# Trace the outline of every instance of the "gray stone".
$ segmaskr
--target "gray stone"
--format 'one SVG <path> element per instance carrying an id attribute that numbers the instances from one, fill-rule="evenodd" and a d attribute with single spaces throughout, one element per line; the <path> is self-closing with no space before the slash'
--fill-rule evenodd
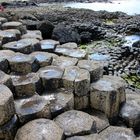
<path id="1" fill-rule="evenodd" d="M 16 135 L 15 140 L 42 140 L 42 139 L 45 140 L 62 140 L 63 138 L 63 131 L 54 121 L 46 119 L 37 119 L 35 120 L 34 120 L 28 123 L 23 126 L 18 130 Z"/>
<path id="2" fill-rule="evenodd" d="M 12 83 L 14 88 L 14 92 L 17 98 L 18 97 L 31 96 L 35 94 L 36 93 L 41 93 L 42 89 L 41 81 L 37 73 L 30 73 L 26 75 L 17 76 L 13 76 L 11 77 L 12 79 Z"/>
<path id="3" fill-rule="evenodd" d="M 28 30 L 26 34 L 22 35 L 23 40 L 24 39 L 27 38 L 32 38 L 40 40 L 42 40 L 42 35 L 40 31 L 38 30 Z"/>
<path id="4" fill-rule="evenodd" d="M 3 31 L 4 30 L 9 29 L 17 29 L 22 33 L 20 34 L 25 34 L 26 33 L 26 29 L 24 25 L 20 22 L 17 22 L 13 21 L 11 22 L 5 22 L 2 26 Z"/>
<path id="5" fill-rule="evenodd" d="M 49 40 L 43 40 L 39 43 L 41 43 L 41 49 L 42 51 L 53 52 L 55 50 L 56 46 L 60 44 L 59 41 L 54 41 L 56 40 L 47 39 Z"/>
<path id="6" fill-rule="evenodd" d="M 103 78 L 102 78 L 96 82 L 91 84 L 91 90 L 90 97 L 91 107 L 98 110 L 102 111 L 111 119 L 115 118 L 118 114 L 119 112 L 119 108 L 121 104 L 125 101 L 125 83 L 121 78 L 112 76 L 103 76 Z"/>
<path id="7" fill-rule="evenodd" d="M 15 103 L 16 113 L 18 116 L 20 123 L 28 123 L 26 122 L 30 121 L 34 119 L 41 118 L 47 118 L 47 119 L 51 118 L 51 114 L 49 104 L 49 102 L 48 102 L 42 97 L 38 95 L 35 95 L 29 98 L 21 99 L 19 99 L 15 100 Z"/>
<path id="8" fill-rule="evenodd" d="M 61 45 L 57 45 L 57 47 L 68 48 L 73 49 L 77 49 L 78 48 L 77 44 L 73 42 L 68 42 L 70 43 L 66 43 Z"/>
<path id="9" fill-rule="evenodd" d="M 120 127 L 111 126 L 109 127 L 100 133 L 102 139 L 103 138 L 105 140 L 135 140 L 135 136 L 132 130 L 133 129 L 131 129 Z"/>
<path id="10" fill-rule="evenodd" d="M 57 66 L 61 68 L 65 68 L 69 66 L 75 66 L 77 64 L 78 60 L 79 59 L 67 57 L 61 56 L 59 57 L 53 61 L 52 65 L 53 65 Z"/>
<path id="11" fill-rule="evenodd" d="M 93 82 L 101 78 L 103 74 L 103 67 L 102 63 L 98 62 L 99 61 L 85 60 L 80 60 L 78 63 L 78 65 L 80 68 L 88 70 L 90 73 L 91 82 Z"/>
<path id="12" fill-rule="evenodd" d="M 60 115 L 55 118 L 55 122 L 64 130 L 64 134 L 67 136 L 82 135 L 94 133 L 96 132 L 96 126 L 95 122 L 92 117 L 88 114 L 81 111 L 71 110 L 72 111 L 68 111 Z"/>
<path id="13" fill-rule="evenodd" d="M 75 66 L 71 66 L 66 68 L 62 79 L 63 85 L 66 89 L 68 89 L 73 90 L 76 95 L 79 96 L 87 95 L 90 89 L 89 90 L 90 86 L 90 75 L 88 71 L 83 69 L 78 68 L 80 67 Z"/>
<path id="14" fill-rule="evenodd" d="M 49 92 L 47 92 L 42 95 L 43 98 L 46 98 L 44 99 L 50 102 L 50 108 L 52 116 L 53 117 L 57 117 L 55 116 L 59 115 L 64 112 L 69 110 L 74 109 L 74 96 L 72 92 L 70 91 L 68 91 L 64 89 L 60 89 L 55 91 Z"/>
<path id="15" fill-rule="evenodd" d="M 47 90 L 51 90 L 56 89 L 60 87 L 61 87 L 61 80 L 63 73 L 64 70 L 58 67 L 54 66 L 48 66 L 44 67 L 39 70 L 39 74 L 43 84 L 44 89 Z"/>
<path id="16" fill-rule="evenodd" d="M 0 126 L 0 139 L 3 140 L 14 140 L 15 135 L 18 128 L 18 122 L 19 124 L 17 116 L 15 114 L 7 123 L 2 126 Z"/>
<path id="17" fill-rule="evenodd" d="M 31 57 L 31 56 L 19 53 L 16 53 L 15 56 L 8 58 L 9 63 L 10 65 L 11 71 L 16 73 L 25 74 L 32 72 L 36 72 L 38 70 L 39 66 L 35 58 Z"/>
<path id="18" fill-rule="evenodd" d="M 8 122 L 12 117 L 15 113 L 15 109 L 13 95 L 11 91 L 10 92 L 9 88 L 4 85 L 0 85 L 0 126 L 1 126 Z"/>
<path id="19" fill-rule="evenodd" d="M 46 52 L 42 52 L 39 51 L 35 52 L 34 52 L 30 55 L 36 58 L 38 62 L 40 67 L 43 67 L 51 65 L 53 59 L 52 55 Z"/>
<path id="20" fill-rule="evenodd" d="M 76 136 L 65 139 L 67 140 L 104 140 L 102 139 L 101 139 L 99 135 L 97 134 L 89 134 L 91 135 L 80 136 Z"/>
<path id="21" fill-rule="evenodd" d="M 0 17 L 0 22 L 3 23 L 4 23 L 8 21 L 6 18 L 2 17 Z"/>
<path id="22" fill-rule="evenodd" d="M 82 59 L 86 58 L 86 52 L 84 50 L 76 49 L 67 48 L 61 47 L 56 47 L 55 52 L 56 53 L 60 55 L 68 56 L 71 57 L 79 59 Z"/>

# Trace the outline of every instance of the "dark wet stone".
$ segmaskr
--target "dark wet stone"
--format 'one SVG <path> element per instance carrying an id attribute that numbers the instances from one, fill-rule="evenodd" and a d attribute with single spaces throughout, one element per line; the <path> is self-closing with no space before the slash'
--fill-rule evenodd
<path id="1" fill-rule="evenodd" d="M 119 112 L 119 108 L 121 104 L 125 101 L 125 83 L 121 78 L 112 76 L 103 76 L 103 78 L 102 78 L 96 82 L 91 84 L 91 90 L 90 97 L 91 107 L 104 112 L 107 116 L 111 119 L 115 118 L 118 114 Z"/>
<path id="2" fill-rule="evenodd" d="M 60 115 L 55 118 L 55 122 L 64 130 L 64 134 L 67 136 L 83 135 L 88 134 L 95 133 L 96 131 L 96 124 L 91 115 L 88 114 L 81 111 L 71 110 L 72 111 L 68 111 Z"/>
<path id="3" fill-rule="evenodd" d="M 7 29 L 17 29 L 22 33 L 20 34 L 25 34 L 26 33 L 26 29 L 24 25 L 20 22 L 17 22 L 13 21 L 11 22 L 6 22 L 2 25 L 2 29 L 6 30 Z"/>
<path id="4" fill-rule="evenodd" d="M 126 94 L 126 101 L 123 105 L 120 111 L 120 117 L 126 122 L 128 126 L 132 128 L 132 127 L 140 130 L 140 126 L 139 128 L 140 124 L 140 95 L 138 94 Z"/>
<path id="5" fill-rule="evenodd" d="M 22 35 L 22 39 L 28 38 L 32 38 L 40 40 L 42 40 L 42 35 L 40 31 L 38 30 L 31 30 L 33 31 L 29 30 L 28 30 L 26 34 Z"/>
<path id="6" fill-rule="evenodd" d="M 76 136 L 65 139 L 67 140 L 102 140 L 98 134 L 89 134 L 91 135 L 80 136 Z"/>
<path id="7" fill-rule="evenodd" d="M 78 60 L 79 59 L 67 57 L 61 56 L 57 58 L 58 59 L 53 60 L 52 65 L 53 65 L 57 66 L 61 68 L 65 68 L 69 66 L 75 66 L 77 64 Z"/>
<path id="8" fill-rule="evenodd" d="M 8 122 L 12 117 L 15 113 L 15 109 L 13 95 L 9 88 L 4 85 L 0 85 L 0 126 L 1 126 Z"/>
<path id="9" fill-rule="evenodd" d="M 57 47 L 68 48 L 73 49 L 77 49 L 78 47 L 78 45 L 77 44 L 73 42 L 68 42 L 70 43 L 61 44 L 63 45 L 57 45 Z"/>
<path id="10" fill-rule="evenodd" d="M 2 42 L 2 44 L 6 44 L 6 43 L 18 40 L 17 35 L 16 37 L 16 33 L 8 31 L 0 31 L 0 39 Z"/>
<path id="11" fill-rule="evenodd" d="M 17 116 L 15 115 L 10 119 L 12 120 L 10 120 L 5 124 L 2 126 L 0 126 L 0 139 L 3 140 L 14 140 L 14 138 L 18 128 L 18 122 L 19 124 Z"/>
<path id="12" fill-rule="evenodd" d="M 36 93 L 41 93 L 42 89 L 42 86 L 41 81 L 37 73 L 30 73 L 26 75 L 17 76 L 13 76 L 11 77 L 12 79 L 12 83 L 14 88 L 14 92 L 16 97 L 22 97 L 26 96 L 25 97 L 33 95 Z"/>
<path id="13" fill-rule="evenodd" d="M 72 92 L 70 91 L 68 91 L 64 89 L 60 89 L 58 90 L 57 90 L 53 92 L 54 91 L 50 92 L 45 92 L 42 96 L 44 99 L 50 102 L 50 108 L 52 116 L 53 117 L 55 117 L 66 111 L 73 109 L 74 109 L 74 96 Z"/>
<path id="14" fill-rule="evenodd" d="M 8 21 L 6 18 L 2 17 L 0 17 L 0 22 L 3 23 L 4 23 Z"/>
<path id="15" fill-rule="evenodd" d="M 58 47 L 55 49 L 55 53 L 57 53 L 57 54 L 71 57 L 79 59 L 83 59 L 86 58 L 86 52 L 82 50 L 77 49 L 73 49 L 67 48 Z"/>
<path id="16" fill-rule="evenodd" d="M 43 40 L 39 43 L 41 43 L 41 49 L 42 51 L 53 52 L 55 50 L 56 46 L 60 44 L 59 41 L 52 40 L 48 39 L 49 40 Z"/>
<path id="17" fill-rule="evenodd" d="M 140 48 L 140 40 L 135 42 L 131 45 L 136 48 Z"/>
<path id="18" fill-rule="evenodd" d="M 51 90 L 56 89 L 60 87 L 61 87 L 61 80 L 63 73 L 64 70 L 58 67 L 54 66 L 48 66 L 44 67 L 39 70 L 39 74 L 43 84 L 44 89 L 47 90 Z"/>
<path id="19" fill-rule="evenodd" d="M 8 58 L 8 60 L 10 65 L 11 71 L 15 73 L 26 74 L 32 72 L 36 72 L 38 70 L 39 66 L 37 62 L 36 63 L 36 59 L 28 55 L 23 54 L 19 53 L 17 53 L 12 57 Z"/>
<path id="20" fill-rule="evenodd" d="M 128 139 L 131 140 L 135 140 L 135 136 L 132 130 L 133 129 L 131 129 L 120 127 L 111 126 L 109 127 L 100 133 L 101 138 L 103 138 L 105 140 L 125 140 L 123 139 L 128 140 Z"/>
<path id="21" fill-rule="evenodd" d="M 30 55 L 36 58 L 41 68 L 42 67 L 43 67 L 51 65 L 53 58 L 54 57 L 50 54 L 46 52 L 42 52 L 39 51 L 35 52 L 34 52 Z"/>
<path id="22" fill-rule="evenodd" d="M 66 89 L 69 89 L 74 91 L 75 95 L 80 96 L 87 95 L 90 89 L 89 90 L 90 86 L 90 75 L 88 71 L 83 69 L 78 68 L 80 67 L 74 66 L 69 66 L 71 67 L 66 67 L 64 74 L 62 79 L 63 85 Z"/>
<path id="23" fill-rule="evenodd" d="M 93 82 L 101 78 L 103 74 L 103 64 L 97 61 L 87 60 L 80 60 L 78 63 L 78 65 L 80 68 L 88 70 L 90 74 L 91 82 Z"/>
<path id="24" fill-rule="evenodd" d="M 28 123 L 23 126 L 18 130 L 16 135 L 15 140 L 42 140 L 42 139 L 45 140 L 62 140 L 63 138 L 63 131 L 54 121 L 46 119 L 37 119 L 35 120 L 34 120 Z"/>
<path id="25" fill-rule="evenodd" d="M 35 95 L 29 98 L 21 99 L 19 99 L 15 100 L 15 102 L 16 114 L 18 115 L 20 123 L 26 123 L 34 119 L 41 118 L 51 118 L 51 114 L 49 104 L 49 102 L 48 102 L 42 97 L 38 95 Z"/>

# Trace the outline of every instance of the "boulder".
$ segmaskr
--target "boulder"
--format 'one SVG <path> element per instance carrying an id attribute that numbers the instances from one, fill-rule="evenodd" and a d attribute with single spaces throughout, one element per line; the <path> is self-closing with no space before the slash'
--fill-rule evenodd
<path id="1" fill-rule="evenodd" d="M 37 51 L 30 54 L 30 55 L 34 57 L 35 57 L 38 62 L 40 67 L 43 67 L 51 65 L 53 59 L 52 55 L 46 52 L 43 52 Z"/>
<path id="2" fill-rule="evenodd" d="M 119 112 L 120 105 L 124 102 L 125 102 L 125 83 L 121 78 L 113 76 L 103 76 L 103 78 L 102 78 L 96 82 L 91 84 L 91 90 L 90 97 L 91 107 L 98 110 L 103 111 L 108 117 L 111 121 L 117 117 Z"/>
<path id="3" fill-rule="evenodd" d="M 8 21 L 6 18 L 2 17 L 0 17 L 0 21 L 2 24 Z"/>
<path id="4" fill-rule="evenodd" d="M 26 74 L 32 72 L 36 72 L 38 70 L 39 66 L 35 58 L 31 57 L 31 56 L 20 53 L 16 53 L 13 57 L 8 58 L 9 63 L 10 65 L 11 71 L 15 73 Z"/>
<path id="5" fill-rule="evenodd" d="M 61 43 L 59 44 L 69 43 L 67 42 L 72 42 L 79 43 L 80 41 L 80 37 L 78 33 L 79 32 L 77 32 L 73 30 L 72 29 L 71 27 L 63 25 L 64 24 L 59 24 L 61 25 L 57 25 L 54 29 L 52 34 L 52 38 L 55 40 L 57 40 Z"/>
<path id="6" fill-rule="evenodd" d="M 47 119 L 51 118 L 51 114 L 49 104 L 49 102 L 48 102 L 42 97 L 38 95 L 35 95 L 29 98 L 19 99 L 15 100 L 15 103 L 16 113 L 18 117 L 21 124 L 27 123 L 28 122 L 34 119 L 41 118 L 47 118 Z"/>
<path id="7" fill-rule="evenodd" d="M 14 140 L 42 140 L 42 139 L 47 140 L 62 140 L 63 138 L 63 131 L 54 121 L 46 119 L 38 119 L 31 121 L 20 128 L 17 132 L 16 136 Z"/>
<path id="8" fill-rule="evenodd" d="M 14 90 L 15 96 L 18 97 L 25 97 L 34 95 L 36 93 L 41 93 L 42 89 L 42 86 L 41 81 L 39 77 L 36 73 L 30 73 L 26 75 L 16 76 L 12 76 L 11 79 L 12 77 L 12 82 Z"/>
<path id="9" fill-rule="evenodd" d="M 58 67 L 54 66 L 47 66 L 42 68 L 38 71 L 39 73 L 39 75 L 42 81 L 44 89 L 47 90 L 53 90 L 58 88 L 61 87 L 61 80 L 63 73 L 64 70 Z"/>
<path id="10" fill-rule="evenodd" d="M 64 133 L 66 136 L 67 137 L 78 135 L 82 135 L 95 133 L 96 131 L 96 124 L 91 115 L 88 114 L 81 111 L 72 110 L 61 114 L 62 115 L 57 116 L 54 121 L 64 130 Z"/>
<path id="11" fill-rule="evenodd" d="M 9 88 L 4 85 L 0 85 L 0 126 L 4 125 L 6 123 L 13 117 L 15 113 L 15 109 L 13 95 Z"/>
<path id="12" fill-rule="evenodd" d="M 43 40 L 39 43 L 41 43 L 41 49 L 42 51 L 53 52 L 55 49 L 58 44 L 59 46 L 59 41 L 54 41 L 56 40 L 47 39 L 49 40 Z"/>
<path id="13" fill-rule="evenodd" d="M 9 29 L 17 29 L 22 33 L 20 34 L 25 34 L 27 32 L 25 26 L 20 22 L 13 21 L 11 22 L 5 22 L 2 26 L 3 31 L 4 30 Z"/>

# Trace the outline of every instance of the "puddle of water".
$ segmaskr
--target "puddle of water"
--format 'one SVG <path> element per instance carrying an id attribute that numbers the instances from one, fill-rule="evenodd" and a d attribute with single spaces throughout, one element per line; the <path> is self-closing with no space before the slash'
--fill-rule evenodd
<path id="1" fill-rule="evenodd" d="M 127 41 L 133 43 L 140 40 L 140 35 L 128 35 L 130 36 L 126 36 L 125 39 Z"/>
<path id="2" fill-rule="evenodd" d="M 65 7 L 78 8 L 88 9 L 96 11 L 105 10 L 110 12 L 114 12 L 119 11 L 129 14 L 129 15 L 140 14 L 140 0 L 115 0 L 111 3 L 100 2 L 88 3 L 69 3 L 64 5 Z"/>

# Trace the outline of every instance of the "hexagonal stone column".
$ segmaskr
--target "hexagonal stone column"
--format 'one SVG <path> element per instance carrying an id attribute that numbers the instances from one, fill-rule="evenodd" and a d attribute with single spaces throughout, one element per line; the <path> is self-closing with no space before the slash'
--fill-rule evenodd
<path id="1" fill-rule="evenodd" d="M 7 73 L 8 71 L 9 73 L 10 67 L 9 69 L 9 64 L 7 59 L 12 56 L 14 56 L 15 53 L 13 51 L 7 50 L 0 50 L 0 70 L 1 70 Z"/>
<path id="2" fill-rule="evenodd" d="M 101 78 L 103 74 L 103 67 L 102 63 L 98 62 L 100 61 L 85 60 L 80 60 L 78 63 L 78 65 L 80 68 L 85 69 L 89 71 L 90 75 L 91 82 L 93 82 Z"/>
<path id="3" fill-rule="evenodd" d="M 16 53 L 15 56 L 11 57 L 12 58 L 8 58 L 8 59 L 10 66 L 12 72 L 22 74 L 26 74 L 31 72 L 35 72 L 37 71 L 39 67 L 38 63 L 35 58 L 31 57 L 31 56 L 19 53 Z"/>
<path id="4" fill-rule="evenodd" d="M 129 140 L 127 139 L 134 140 L 135 140 L 135 136 L 132 130 L 133 129 L 131 129 L 120 127 L 111 126 L 109 127 L 100 133 L 101 138 L 103 138 L 105 140 L 119 140 L 124 139 Z"/>
<path id="5" fill-rule="evenodd" d="M 102 78 L 96 82 L 91 84 L 91 90 L 90 97 L 91 107 L 104 112 L 109 118 L 111 120 L 112 120 L 117 116 L 119 112 L 119 108 L 122 102 L 123 103 L 125 100 L 125 82 L 121 78 L 112 76 L 103 76 L 103 78 Z"/>
<path id="6" fill-rule="evenodd" d="M 61 68 L 65 68 L 69 66 L 75 66 L 77 64 L 78 60 L 79 59 L 67 57 L 61 56 L 56 59 L 54 60 L 53 61 L 52 65 L 59 66 Z"/>
<path id="7" fill-rule="evenodd" d="M 9 29 L 17 29 L 23 34 L 24 34 L 28 31 L 26 31 L 26 27 L 20 22 L 13 21 L 11 22 L 5 22 L 2 26 L 3 31 L 4 30 Z"/>
<path id="8" fill-rule="evenodd" d="M 1 31 L 0 29 L 0 39 L 2 43 L 2 44 L 6 44 L 6 43 L 18 40 L 18 37 L 17 39 L 16 33 L 8 31 Z"/>
<path id="9" fill-rule="evenodd" d="M 69 66 L 71 67 L 66 67 L 64 74 L 62 79 L 63 85 L 66 89 L 73 90 L 75 94 L 75 95 L 80 96 L 88 95 L 86 94 L 89 92 L 90 88 L 90 75 L 88 71 L 84 69 L 80 69 L 79 67 L 75 66 Z"/>
<path id="10" fill-rule="evenodd" d="M 52 116 L 53 117 L 55 117 L 66 111 L 73 109 L 74 109 L 74 96 L 72 92 L 70 91 L 68 91 L 64 89 L 60 89 L 55 91 L 49 92 L 45 92 L 42 96 L 44 99 L 50 102 L 50 108 Z"/>
<path id="11" fill-rule="evenodd" d="M 8 21 L 6 18 L 2 17 L 0 17 L 0 21 L 2 24 Z"/>
<path id="12" fill-rule="evenodd" d="M 78 48 L 78 45 L 77 44 L 73 42 L 68 42 L 70 43 L 66 43 L 61 45 L 57 45 L 57 47 L 65 48 L 76 49 Z"/>
<path id="13" fill-rule="evenodd" d="M 42 140 L 42 137 L 45 140 L 63 140 L 63 131 L 54 121 L 46 119 L 38 119 L 34 120 L 28 123 L 23 126 L 18 130 L 16 135 L 15 140 Z"/>
<path id="14" fill-rule="evenodd" d="M 32 30 L 34 31 L 28 30 L 26 34 L 22 35 L 23 40 L 24 39 L 27 38 L 32 38 L 40 40 L 42 40 L 42 36 L 41 31 L 37 30 Z"/>
<path id="15" fill-rule="evenodd" d="M 14 92 L 16 97 L 32 96 L 33 95 L 36 93 L 41 93 L 42 89 L 42 86 L 41 81 L 37 73 L 30 73 L 26 75 L 17 76 L 13 76 L 11 77 L 12 79 L 12 83 L 14 88 Z"/>
<path id="16" fill-rule="evenodd" d="M 138 94 L 126 94 L 126 101 L 123 105 L 120 111 L 120 116 L 126 123 L 129 127 L 136 129 L 140 129 L 139 125 L 140 127 L 140 95 Z"/>
<path id="17" fill-rule="evenodd" d="M 15 113 L 15 109 L 13 95 L 11 91 L 10 92 L 9 88 L 4 85 L 0 85 L 0 126 L 1 126 L 8 122 L 12 117 Z"/>
<path id="18" fill-rule="evenodd" d="M 61 87 L 61 80 L 63 73 L 64 70 L 58 67 L 54 66 L 47 66 L 45 67 L 44 67 L 39 70 L 39 74 L 43 84 L 44 89 L 47 90 L 53 90 L 58 88 Z"/>
<path id="19" fill-rule="evenodd" d="M 14 140 L 14 138 L 16 134 L 18 127 L 18 122 L 19 124 L 17 116 L 15 115 L 10 119 L 12 120 L 10 120 L 5 124 L 2 126 L 0 126 L 0 139 L 5 140 Z"/>
<path id="20" fill-rule="evenodd" d="M 42 52 L 39 51 L 35 52 L 34 52 L 30 55 L 36 58 L 38 62 L 40 67 L 43 67 L 51 65 L 53 59 L 52 55 L 46 52 Z"/>
<path id="21" fill-rule="evenodd" d="M 59 41 L 51 40 L 47 39 L 49 40 L 43 40 L 39 43 L 41 43 L 41 49 L 42 51 L 53 52 L 55 50 L 56 46 L 60 44 Z"/>
<path id="22" fill-rule="evenodd" d="M 94 133 L 96 132 L 96 125 L 92 117 L 88 114 L 81 111 L 71 110 L 72 111 L 68 111 L 56 117 L 54 121 L 64 130 L 64 133 L 66 136 L 67 137 L 78 135 L 82 135 Z"/>
<path id="23" fill-rule="evenodd" d="M 28 123 L 26 122 L 30 121 L 34 119 L 41 118 L 51 118 L 51 114 L 49 105 L 49 101 L 47 101 L 42 97 L 38 95 L 35 95 L 29 98 L 21 99 L 19 99 L 15 100 L 15 102 L 16 114 L 18 115 L 20 122 L 20 123 L 24 124 L 22 123 Z"/>

